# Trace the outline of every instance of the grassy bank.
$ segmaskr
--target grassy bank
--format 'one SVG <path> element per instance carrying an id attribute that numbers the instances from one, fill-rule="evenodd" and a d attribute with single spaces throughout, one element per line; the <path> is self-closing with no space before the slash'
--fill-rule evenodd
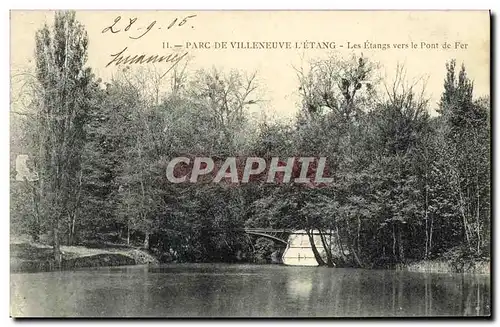
<path id="1" fill-rule="evenodd" d="M 53 250 L 51 246 L 45 244 L 32 242 L 26 239 L 11 239 L 10 250 L 10 272 L 38 272 L 62 269 L 69 270 L 77 268 L 151 264 L 159 264 L 159 259 L 142 249 L 109 243 L 103 244 L 87 244 L 87 246 L 61 246 L 62 258 L 62 267 L 58 267 L 53 258 Z M 491 265 L 489 261 L 484 259 L 466 260 L 446 259 L 424 260 L 386 266 L 376 267 L 380 269 L 394 269 L 400 271 L 435 273 L 453 273 L 490 274 Z"/>
<path id="2" fill-rule="evenodd" d="M 83 267 L 94 267 L 115 266 L 145 264 L 157 264 L 158 260 L 147 252 L 139 249 L 128 247 L 118 247 L 90 248 L 82 246 L 61 246 L 62 258 L 62 269 L 71 269 Z M 12 243 L 10 246 L 10 268 L 11 272 L 35 272 L 56 270 L 59 269 L 54 261 L 52 247 L 44 244 L 24 242 L 26 243 Z"/>
<path id="3" fill-rule="evenodd" d="M 409 263 L 401 264 L 396 265 L 396 270 L 401 271 L 421 272 L 440 273 L 462 273 L 485 274 L 490 274 L 490 261 L 485 261 L 463 262 L 459 263 L 450 261 L 432 260 L 426 260 Z"/>

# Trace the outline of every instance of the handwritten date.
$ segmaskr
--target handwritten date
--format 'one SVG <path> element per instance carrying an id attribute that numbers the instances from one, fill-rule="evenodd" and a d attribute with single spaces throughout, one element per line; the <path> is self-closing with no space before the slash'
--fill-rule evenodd
<path id="1" fill-rule="evenodd" d="M 140 39 L 154 29 L 163 30 L 161 29 L 169 30 L 173 28 L 178 28 L 183 26 L 198 15 L 189 15 L 184 17 L 177 17 L 171 21 L 166 25 L 161 26 L 156 20 L 150 21 L 146 28 L 145 25 L 138 26 L 138 18 L 136 17 L 130 18 L 129 16 L 128 21 L 119 16 L 115 18 L 112 24 L 104 28 L 102 31 L 103 34 L 108 32 L 114 34 L 122 32 L 130 32 L 129 39 Z"/>

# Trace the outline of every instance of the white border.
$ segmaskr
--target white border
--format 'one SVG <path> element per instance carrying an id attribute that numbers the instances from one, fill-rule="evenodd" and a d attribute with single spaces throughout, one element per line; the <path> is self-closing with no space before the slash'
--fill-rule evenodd
<path id="1" fill-rule="evenodd" d="M 311 10 L 322 9 L 333 10 L 360 9 L 381 10 L 385 9 L 389 10 L 406 9 L 424 10 L 435 9 L 439 10 L 458 9 L 491 9 L 495 2 L 495 0 L 451 1 L 421 0 L 415 3 L 398 1 L 368 1 L 354 0 L 339 2 L 329 2 L 318 0 L 299 1 L 295 0 L 283 1 L 256 0 L 250 1 L 227 2 L 219 0 L 206 1 L 200 0 L 185 0 L 176 2 L 168 1 L 157 2 L 155 1 L 145 1 L 124 3 L 126 1 L 101 1 L 89 0 L 84 2 L 72 4 L 69 8 L 74 9 L 145 9 L 214 9 L 282 9 L 286 10 L 297 9 L 307 9 Z M 42 2 L 21 0 L 17 1 L 12 1 L 2 2 L 9 4 L 11 9 L 68 9 L 68 2 L 60 0 L 47 0 Z"/>
<path id="2" fill-rule="evenodd" d="M 2 85 L 1 92 L 3 105 L 0 110 L 0 152 L 2 156 L 0 163 L 0 205 L 2 224 L 0 239 L 3 245 L 1 249 L 3 266 L 1 279 L 4 285 L 0 303 L 0 316 L 3 322 L 9 325 L 14 324 L 13 320 L 8 318 L 9 302 L 9 218 L 9 118 L 9 70 L 9 9 L 119 9 L 123 10 L 132 9 L 201 9 L 205 10 L 228 9 L 279 9 L 283 10 L 300 9 L 326 9 L 333 10 L 358 9 L 381 10 L 386 9 L 395 10 L 412 9 L 416 10 L 481 9 L 491 9 L 497 16 L 500 12 L 499 5 L 500 1 L 496 0 L 450 1 L 420 0 L 414 3 L 409 2 L 384 0 L 372 1 L 351 0 L 342 2 L 329 2 L 316 0 L 298 1 L 294 0 L 282 1 L 256 0 L 249 1 L 227 2 L 218 0 L 202 1 L 185 0 L 176 2 L 166 1 L 158 2 L 143 0 L 137 2 L 131 1 L 127 3 L 123 1 L 106 2 L 93 0 L 77 3 L 59 0 L 33 1 L 2 1 L 0 15 L 2 21 L 1 40 L 3 44 L 1 55 L 2 62 L 5 72 L 2 76 Z M 150 321 L 146 323 L 159 324 L 168 323 L 169 325 L 186 324 L 197 324 L 201 321 L 180 322 L 176 321 Z M 420 321 L 419 324 L 432 325 L 449 325 L 457 323 L 453 321 Z M 252 321 L 260 325 L 289 323 L 292 321 Z M 86 325 L 103 324 L 107 321 L 82 321 L 78 325 Z M 350 325 L 354 322 L 340 321 L 324 321 L 324 323 L 332 323 L 338 325 Z M 496 177 L 494 183 L 497 192 L 493 203 L 500 204 Z M 130 322 L 118 321 L 114 324 L 125 323 L 139 325 L 145 322 L 137 321 Z M 320 322 L 315 320 L 299 322 L 307 325 Z M 500 118 L 496 113 L 494 125 L 498 128 Z M 498 149 L 494 146 L 495 162 L 498 162 Z M 498 221 L 495 225 L 494 235 L 499 235 Z M 75 322 L 59 321 L 58 324 L 66 325 Z M 374 322 L 355 321 L 354 324 L 366 324 Z M 224 321 L 231 324 L 238 324 L 243 322 L 237 321 Z M 494 94 L 494 104 L 498 102 L 498 95 Z M 493 291 L 495 295 L 498 288 L 495 283 Z M 400 323 L 403 321 L 390 321 L 389 323 Z M 493 312 L 498 314 L 496 304 Z M 495 53 L 497 53 L 497 44 L 495 44 Z M 223 321 L 214 321 L 211 323 L 219 323 Z M 385 320 L 377 323 L 387 323 Z M 494 263 L 497 257 L 495 254 Z"/>

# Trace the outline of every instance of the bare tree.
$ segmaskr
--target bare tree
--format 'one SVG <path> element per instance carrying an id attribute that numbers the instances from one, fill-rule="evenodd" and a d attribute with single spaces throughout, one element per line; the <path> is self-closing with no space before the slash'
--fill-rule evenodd
<path id="1" fill-rule="evenodd" d="M 353 56 L 348 59 L 341 58 L 335 55 L 332 55 L 326 59 L 318 59 L 310 61 L 307 67 L 295 68 L 296 73 L 299 81 L 299 93 L 302 100 L 303 112 L 309 116 L 320 114 L 326 109 L 333 111 L 335 115 L 349 119 L 356 115 L 357 111 L 361 111 L 367 108 L 369 104 L 373 103 L 375 92 L 374 86 L 378 83 L 378 78 L 376 72 L 378 68 L 378 64 L 371 62 L 362 56 L 360 57 Z"/>
<path id="2" fill-rule="evenodd" d="M 202 70 L 198 71 L 190 84 L 188 95 L 197 105 L 209 111 L 215 125 L 214 127 L 222 131 L 224 141 L 229 147 L 229 151 L 234 150 L 234 132 L 239 130 L 244 127 L 247 116 L 247 110 L 249 106 L 258 103 L 260 100 L 256 98 L 256 91 L 258 87 L 257 76 L 256 72 L 245 74 L 234 69 L 227 73 L 214 68 L 210 71 Z"/>

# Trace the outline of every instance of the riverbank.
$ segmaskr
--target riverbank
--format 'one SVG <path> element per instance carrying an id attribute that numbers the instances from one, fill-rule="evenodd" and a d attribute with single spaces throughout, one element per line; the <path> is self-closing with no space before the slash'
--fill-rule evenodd
<path id="1" fill-rule="evenodd" d="M 491 263 L 488 261 L 483 261 L 461 262 L 459 263 L 451 261 L 437 260 L 425 260 L 416 262 L 401 264 L 397 264 L 394 268 L 398 271 L 420 272 L 427 273 L 459 273 L 482 274 L 489 275 L 491 270 Z"/>
<path id="2" fill-rule="evenodd" d="M 157 259 L 147 252 L 136 248 L 121 246 L 113 247 L 91 248 L 83 246 L 61 246 L 62 258 L 62 269 L 70 269 L 88 267 L 121 266 L 126 265 L 155 264 L 159 263 Z M 28 242 L 24 243 L 10 243 L 10 272 L 35 272 L 50 271 L 59 269 L 53 257 L 53 251 L 51 246 L 39 243 Z"/>
<path id="3" fill-rule="evenodd" d="M 102 267 L 132 265 L 153 264 L 160 264 L 159 260 L 154 256 L 143 249 L 113 244 L 109 244 L 98 247 L 74 246 L 61 246 L 62 258 L 62 269 L 67 270 L 78 268 L 91 267 Z M 51 246 L 40 243 L 35 243 L 24 240 L 11 242 L 10 247 L 10 268 L 11 272 L 38 272 L 59 270 L 53 258 L 53 251 Z M 491 268 L 490 261 L 456 262 L 449 260 L 424 260 L 395 265 L 387 268 L 402 271 L 428 273 L 464 273 L 489 275 Z"/>

